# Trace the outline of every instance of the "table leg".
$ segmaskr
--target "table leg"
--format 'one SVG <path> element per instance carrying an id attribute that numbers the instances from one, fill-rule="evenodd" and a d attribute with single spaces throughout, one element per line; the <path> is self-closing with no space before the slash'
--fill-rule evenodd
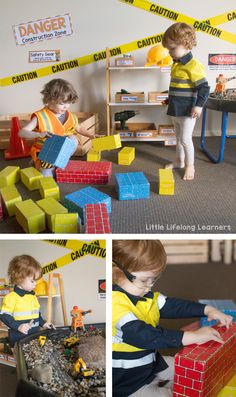
<path id="1" fill-rule="evenodd" d="M 207 110 L 206 107 L 203 111 L 202 125 L 201 136 L 201 148 L 202 150 L 210 160 L 214 163 L 218 163 L 222 162 L 224 155 L 225 144 L 227 127 L 228 121 L 228 112 L 222 112 L 221 133 L 221 141 L 219 153 L 217 157 L 211 153 L 210 152 L 206 147 L 205 144 L 205 138 L 206 118 L 206 114 Z"/>

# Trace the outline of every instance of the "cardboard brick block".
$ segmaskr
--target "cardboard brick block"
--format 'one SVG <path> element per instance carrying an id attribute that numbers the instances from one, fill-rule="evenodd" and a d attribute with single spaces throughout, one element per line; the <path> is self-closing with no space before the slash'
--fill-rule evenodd
<path id="1" fill-rule="evenodd" d="M 69 212 L 77 212 L 79 215 L 82 222 L 83 224 L 84 222 L 84 208 L 86 204 L 105 203 L 109 214 L 111 211 L 111 197 L 106 194 L 101 192 L 94 188 L 90 187 L 87 187 L 69 194 L 64 197 L 64 204 L 66 208 L 68 208 Z"/>
<path id="2" fill-rule="evenodd" d="M 87 161 L 100 161 L 101 157 L 101 152 L 97 152 L 91 149 L 91 150 L 88 151 L 87 156 Z"/>
<path id="3" fill-rule="evenodd" d="M 0 173 L 0 188 L 12 185 L 18 182 L 20 178 L 20 167 L 16 166 L 8 166 L 1 170 Z"/>
<path id="4" fill-rule="evenodd" d="M 53 177 L 42 177 L 44 178 L 40 179 L 39 184 L 40 194 L 42 198 L 46 198 L 51 197 L 57 200 L 61 199 L 60 198 L 60 194 L 59 187 L 55 181 Z"/>
<path id="5" fill-rule="evenodd" d="M 21 169 L 20 174 L 21 180 L 22 182 L 30 191 L 39 189 L 40 185 L 39 186 L 39 182 L 43 177 L 43 175 L 37 170 L 33 167 L 29 167 L 27 168 Z"/>
<path id="6" fill-rule="evenodd" d="M 94 151 L 98 152 L 120 148 L 122 146 L 119 133 L 114 135 L 104 137 L 96 138 L 95 137 L 92 141 L 92 147 Z"/>
<path id="7" fill-rule="evenodd" d="M 69 213 L 65 214 L 59 214 L 55 215 L 54 224 L 54 233 L 64 233 L 62 234 L 69 233 L 78 233 L 79 231 L 79 226 L 78 222 L 79 218 L 78 213 Z"/>
<path id="8" fill-rule="evenodd" d="M 236 305 L 233 300 L 206 300 L 203 299 L 199 300 L 199 302 L 204 304 L 212 306 L 225 313 L 226 314 L 231 315 L 233 318 L 235 322 L 236 320 Z M 213 320 L 209 322 L 207 319 L 207 317 L 203 317 L 200 319 L 200 323 L 201 327 L 206 326 L 211 326 L 216 324 L 217 322 L 218 321 Z"/>
<path id="9" fill-rule="evenodd" d="M 162 195 L 174 195 L 174 186 L 175 186 L 174 182 L 173 171 L 170 169 L 159 169 L 159 194 Z"/>
<path id="10" fill-rule="evenodd" d="M 130 173 L 125 173 L 115 174 L 115 180 L 116 178 L 115 187 L 118 194 L 119 200 L 133 200 L 140 199 L 149 198 L 150 194 L 150 184 L 145 176 L 143 172 L 134 172 Z"/>
<path id="11" fill-rule="evenodd" d="M 112 172 L 112 162 L 91 162 L 70 160 L 67 166 L 64 170 L 58 169 L 56 171 L 56 178 L 57 182 L 64 183 L 91 184 L 105 184 L 109 182 Z"/>
<path id="12" fill-rule="evenodd" d="M 223 388 L 236 372 L 236 322 L 228 330 L 224 327 L 218 327 L 217 330 L 221 335 L 225 343 L 221 344 L 213 341 L 200 345 L 193 344 L 185 347 L 175 355 L 175 372 L 173 392 L 173 397 L 185 396 L 208 397 L 215 397 L 219 391 Z"/>
<path id="13" fill-rule="evenodd" d="M 10 217 L 11 216 L 15 215 L 15 204 L 18 202 L 22 201 L 22 198 L 15 185 L 11 185 L 9 186 L 3 187 L 0 191 L 1 196 L 3 204 L 7 211 Z"/>
<path id="14" fill-rule="evenodd" d="M 62 136 L 54 135 L 50 138 L 46 139 L 46 140 L 38 156 L 39 159 L 50 164 L 63 169 L 67 164 L 70 158 L 75 151 L 77 147 L 77 140 Z"/>
<path id="15" fill-rule="evenodd" d="M 133 147 L 124 147 L 119 151 L 118 156 L 118 164 L 123 165 L 130 165 L 135 158 L 135 148 Z"/>
<path id="16" fill-rule="evenodd" d="M 34 200 L 29 199 L 15 204 L 15 209 L 16 219 L 17 221 L 22 227 L 26 233 L 39 233 L 44 231 L 45 229 L 45 213 L 39 208 L 37 204 L 32 201 Z"/>
<path id="17" fill-rule="evenodd" d="M 111 233 L 110 223 L 106 205 L 101 203 L 97 203 L 99 204 L 89 204 L 85 205 L 84 209 L 85 229 L 85 233 L 89 234 L 96 234 Z"/>
<path id="18" fill-rule="evenodd" d="M 55 231 L 55 225 L 54 227 L 55 221 L 55 216 L 58 214 L 64 214 L 68 213 L 68 212 L 67 208 L 66 208 L 55 199 L 51 197 L 47 197 L 49 198 L 42 199 L 37 201 L 36 204 L 45 212 L 46 216 L 46 223 L 48 228 L 53 232 Z"/>

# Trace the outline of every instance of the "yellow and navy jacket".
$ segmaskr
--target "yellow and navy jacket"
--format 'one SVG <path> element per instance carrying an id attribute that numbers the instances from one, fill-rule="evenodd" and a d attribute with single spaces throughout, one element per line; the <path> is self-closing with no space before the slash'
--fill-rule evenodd
<path id="1" fill-rule="evenodd" d="M 168 109 L 166 114 L 177 117 L 186 116 L 190 116 L 192 107 L 196 106 L 203 107 L 206 102 L 209 95 L 210 88 L 206 79 L 206 75 L 204 70 L 204 66 L 196 59 L 194 59 L 192 53 L 190 52 L 173 63 L 171 71 L 171 78 L 169 90 Z"/>
<path id="2" fill-rule="evenodd" d="M 165 361 L 157 350 L 161 348 L 180 347 L 182 346 L 183 331 L 179 331 L 164 329 L 159 325 L 160 318 L 183 318 L 204 316 L 204 311 L 205 305 L 198 303 L 175 298 L 168 298 L 157 292 L 150 292 L 143 297 L 134 296 L 128 293 L 119 286 L 114 285 L 112 295 L 112 328 L 113 356 L 112 360 L 113 364 L 113 397 L 126 397 L 138 390 L 143 386 L 150 383 L 154 378 L 156 373 L 160 372 L 168 367 Z"/>
<path id="3" fill-rule="evenodd" d="M 37 332 L 40 329 L 38 328 L 43 326 L 45 322 L 42 317 L 39 310 L 40 306 L 38 300 L 33 291 L 29 292 L 19 288 L 20 287 L 15 286 L 13 291 L 8 294 L 4 297 L 0 313 L 0 319 L 3 323 L 9 327 L 9 333 L 10 345 L 14 347 L 14 343 L 25 336 L 24 334 L 18 331 L 18 328 L 21 324 L 28 323 L 32 320 L 34 320 L 32 327 L 29 331 L 29 334 Z"/>

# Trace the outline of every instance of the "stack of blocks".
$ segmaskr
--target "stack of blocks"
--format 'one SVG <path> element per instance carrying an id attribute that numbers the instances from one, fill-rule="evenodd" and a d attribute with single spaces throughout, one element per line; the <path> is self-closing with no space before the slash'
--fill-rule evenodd
<path id="1" fill-rule="evenodd" d="M 183 348 L 175 357 L 175 371 L 173 393 L 173 397 L 215 397 L 222 388 L 236 372 L 236 322 L 228 330 L 224 327 L 217 329 L 225 343 L 221 344 L 213 341 L 200 345 L 190 345 Z"/>
<path id="2" fill-rule="evenodd" d="M 133 200 L 138 199 L 149 198 L 150 194 L 150 185 L 148 181 L 143 172 L 134 172 L 132 173 L 127 173 L 115 174 L 116 183 L 115 186 L 120 200 Z"/>
<path id="3" fill-rule="evenodd" d="M 6 166 L 0 173 L 0 188 L 12 185 L 18 182 L 20 178 L 20 167 L 16 166 Z"/>
<path id="4" fill-rule="evenodd" d="M 91 149 L 87 154 L 87 159 L 88 163 L 90 161 L 100 161 L 101 157 L 101 152 L 97 152 Z"/>
<path id="5" fill-rule="evenodd" d="M 233 317 L 234 321 L 236 321 L 236 304 L 231 300 L 199 300 L 200 303 L 204 303 L 203 304 L 212 306 L 216 308 L 222 312 Z M 200 319 L 200 323 L 201 327 L 206 326 L 211 326 L 216 324 L 216 322 L 217 321 L 213 320 L 209 322 L 207 319 L 207 317 L 203 317 Z"/>
<path id="6" fill-rule="evenodd" d="M 226 384 L 217 396 L 218 397 L 236 397 L 236 373 L 231 380 Z"/>
<path id="7" fill-rule="evenodd" d="M 85 233 L 87 233 L 96 234 L 111 233 L 109 218 L 106 205 L 102 204 L 98 203 L 100 204 L 89 204 L 85 205 L 84 211 L 85 227 Z"/>
<path id="8" fill-rule="evenodd" d="M 45 213 L 40 209 L 38 205 L 33 202 L 33 200 L 29 199 L 15 204 L 15 213 L 17 222 L 20 224 L 26 233 L 39 233 L 45 230 Z"/>
<path id="9" fill-rule="evenodd" d="M 71 183 L 92 184 L 105 184 L 109 182 L 112 172 L 112 162 L 92 162 L 78 161 L 70 160 L 67 166 L 64 170 L 58 169 L 56 171 L 56 176 L 57 182 L 64 183 Z"/>
<path id="10" fill-rule="evenodd" d="M 55 181 L 53 177 L 45 177 L 41 179 L 40 178 L 39 184 L 40 194 L 42 198 L 46 198 L 51 197 L 55 199 L 55 200 L 59 200 L 60 198 L 60 194 L 59 187 Z"/>
<path id="11" fill-rule="evenodd" d="M 78 233 L 78 226 L 79 228 L 78 219 L 78 213 L 69 213 L 65 214 L 59 214 L 55 215 L 54 224 L 54 233 Z"/>
<path id="12" fill-rule="evenodd" d="M 124 147 L 119 151 L 118 156 L 118 164 L 121 165 L 130 165 L 135 158 L 135 148 L 133 147 Z"/>
<path id="13" fill-rule="evenodd" d="M 83 224 L 84 222 L 84 208 L 86 204 L 89 204 L 102 203 L 106 204 L 108 214 L 109 213 L 111 212 L 111 198 L 107 195 L 106 194 L 101 192 L 94 188 L 90 187 L 86 187 L 86 188 L 79 190 L 81 191 L 76 191 L 65 196 L 64 199 L 64 204 L 66 208 L 68 208 L 69 212 L 77 212 L 79 215 L 82 222 Z"/>
<path id="14" fill-rule="evenodd" d="M 22 201 L 22 198 L 15 186 L 16 185 L 12 185 L 4 187 L 0 190 L 2 201 L 9 215 L 10 216 L 16 215 L 15 214 L 15 204 L 18 202 Z"/>
<path id="15" fill-rule="evenodd" d="M 76 139 L 69 139 L 71 138 L 55 135 L 50 138 L 46 139 L 46 140 L 38 156 L 40 160 L 60 168 L 64 168 L 75 151 L 77 146 Z"/>
<path id="16" fill-rule="evenodd" d="M 174 180 L 173 173 L 171 169 L 159 169 L 159 194 L 162 195 L 174 195 Z"/>
<path id="17" fill-rule="evenodd" d="M 48 228 L 53 232 L 55 232 L 55 216 L 59 214 L 64 214 L 68 213 L 68 212 L 67 208 L 63 207 L 56 199 L 50 197 L 48 198 L 42 199 L 36 202 L 36 203 L 44 212 L 46 216 L 46 223 Z"/>
<path id="18" fill-rule="evenodd" d="M 104 137 L 96 138 L 95 137 L 92 141 L 92 147 L 94 151 L 98 152 L 120 148 L 122 146 L 119 133 L 114 135 Z"/>
<path id="19" fill-rule="evenodd" d="M 39 189 L 40 185 L 39 186 L 39 182 L 43 177 L 43 175 L 37 170 L 33 167 L 29 167 L 21 170 L 20 173 L 21 180 L 23 183 L 30 191 Z"/>

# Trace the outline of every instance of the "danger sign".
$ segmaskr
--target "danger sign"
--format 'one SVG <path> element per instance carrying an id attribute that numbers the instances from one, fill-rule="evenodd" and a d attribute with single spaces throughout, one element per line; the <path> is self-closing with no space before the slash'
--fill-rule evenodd
<path id="1" fill-rule="evenodd" d="M 208 61 L 209 69 L 215 70 L 222 69 L 236 69 L 236 54 L 209 54 L 208 57 Z"/>
<path id="2" fill-rule="evenodd" d="M 70 16 L 69 14 L 66 14 L 62 16 L 51 17 L 35 21 L 13 26 L 13 30 L 17 46 L 18 45 L 22 45 L 36 43 L 36 42 L 55 38 L 59 38 L 63 36 L 67 36 L 73 33 Z"/>

